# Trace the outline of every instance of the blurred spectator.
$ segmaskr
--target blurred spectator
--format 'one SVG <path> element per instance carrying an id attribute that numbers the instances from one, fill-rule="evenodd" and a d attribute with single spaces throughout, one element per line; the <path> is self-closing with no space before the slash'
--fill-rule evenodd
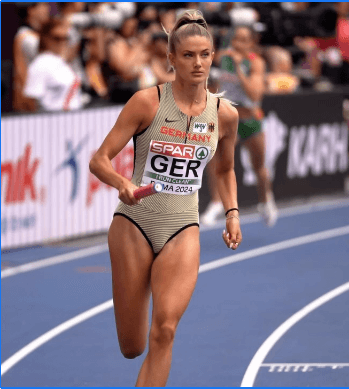
<path id="1" fill-rule="evenodd" d="M 349 57 L 349 18 L 348 20 L 349 9 L 348 2 L 336 3 L 336 9 L 338 16 L 336 30 L 331 37 L 299 37 L 295 38 L 295 44 L 304 51 L 306 55 L 305 60 L 301 67 L 309 71 L 315 82 L 314 87 L 319 90 L 328 90 L 332 89 L 334 85 L 344 84 L 349 83 L 349 73 L 348 69 Z"/>
<path id="2" fill-rule="evenodd" d="M 80 55 L 82 34 L 80 30 L 71 24 L 70 19 L 71 16 L 84 11 L 85 7 L 85 2 L 59 2 L 57 3 L 60 13 L 59 17 L 65 22 L 70 24 L 69 33 L 69 38 L 68 45 L 66 53 L 66 59 L 71 65 L 73 69 L 79 76 L 85 82 L 85 76 L 83 67 Z"/>
<path id="3" fill-rule="evenodd" d="M 149 53 L 147 45 L 148 34 L 143 31 L 142 40 L 138 34 L 138 19 L 134 17 L 127 17 L 123 22 L 120 28 L 116 30 L 113 38 L 107 43 L 106 54 L 107 67 L 104 68 L 107 81 L 110 99 L 114 102 L 119 103 L 125 103 L 139 88 L 139 78 L 143 68 L 149 61 Z"/>
<path id="4" fill-rule="evenodd" d="M 159 32 L 153 34 L 151 41 L 150 50 L 150 59 L 149 64 L 144 67 L 140 75 L 140 88 L 142 89 L 157 85 L 174 80 L 174 72 L 170 67 L 168 62 L 167 55 L 168 38 L 165 32 Z"/>
<path id="5" fill-rule="evenodd" d="M 265 50 L 265 56 L 269 70 L 266 76 L 266 92 L 273 94 L 279 94 L 292 93 L 296 91 L 299 86 L 300 82 L 297 76 L 292 74 L 292 58 L 290 52 L 283 48 L 278 46 L 274 46 Z"/>
<path id="6" fill-rule="evenodd" d="M 172 30 L 175 24 L 176 18 L 176 12 L 174 9 L 171 9 L 167 10 L 160 10 L 159 13 L 159 19 L 161 24 L 164 28 L 168 32 Z"/>
<path id="7" fill-rule="evenodd" d="M 58 19 L 52 19 L 42 26 L 40 37 L 39 54 L 29 66 L 27 79 L 24 91 L 24 93 L 27 98 L 30 111 L 42 110 L 46 111 L 67 110 L 80 109 L 83 105 L 83 100 L 80 85 L 81 80 L 74 72 L 69 64 L 65 61 L 65 55 L 67 51 L 69 38 L 69 25 L 63 21 Z"/>
<path id="8" fill-rule="evenodd" d="M 108 88 L 106 80 L 103 73 L 103 67 L 105 63 L 106 55 L 106 45 L 107 33 L 103 28 L 97 27 L 87 29 L 84 33 L 84 41 L 85 43 L 83 53 L 87 83 L 88 83 L 87 90 L 92 97 L 97 97 L 108 98 Z"/>
<path id="9" fill-rule="evenodd" d="M 50 8 L 48 3 L 44 2 L 40 3 L 24 3 L 24 5 L 19 7 L 19 13 L 23 20 L 23 24 L 19 29 L 14 39 L 13 48 L 13 61 L 14 67 L 13 90 L 13 106 L 14 110 L 22 111 L 27 109 L 26 104 L 26 100 L 23 95 L 23 89 L 26 81 L 28 65 L 32 62 L 38 52 L 39 42 L 39 33 L 42 26 L 49 18 L 49 14 Z"/>
<path id="10" fill-rule="evenodd" d="M 348 3 L 326 3 L 325 8 L 336 8 L 338 14 L 337 29 L 331 37 L 304 36 L 306 29 L 302 31 L 302 21 L 318 17 L 315 24 L 323 23 L 320 14 L 312 11 L 319 7 L 318 3 L 297 2 L 269 3 L 203 2 L 179 3 L 165 3 L 149 2 L 145 3 L 125 2 L 62 2 L 51 8 L 51 14 L 57 9 L 59 18 L 64 22 L 69 22 L 68 34 L 69 38 L 62 53 L 70 67 L 80 81 L 82 90 L 88 92 L 95 101 L 111 100 L 116 103 L 125 103 L 137 90 L 172 80 L 173 74 L 168 67 L 166 49 L 166 36 L 162 33 L 163 29 L 170 32 L 173 27 L 177 13 L 188 7 L 201 9 L 209 23 L 215 42 L 216 59 L 209 82 L 210 91 L 216 92 L 219 69 L 218 52 L 229 47 L 231 39 L 230 32 L 232 26 L 243 25 L 253 28 L 256 41 L 251 51 L 260 56 L 265 55 L 270 70 L 266 76 L 267 86 L 266 93 L 289 93 L 294 91 L 300 86 L 314 86 L 320 89 L 330 89 L 335 84 L 349 83 L 349 38 Z M 18 31 L 14 43 L 14 107 L 18 110 L 26 110 L 27 99 L 23 95 L 23 89 L 29 64 L 37 54 L 40 28 L 49 16 L 50 3 L 24 3 L 21 7 L 25 23 Z M 288 46 L 286 51 L 284 46 L 292 45 L 293 40 L 297 46 Z M 299 36 L 294 38 L 299 30 Z M 308 19 L 303 18 L 306 13 Z"/>
<path id="11" fill-rule="evenodd" d="M 342 84 L 349 84 L 349 2 L 338 2 L 337 5 L 338 20 L 337 23 L 337 44 L 341 52 L 343 63 L 341 73 L 340 80 Z"/>

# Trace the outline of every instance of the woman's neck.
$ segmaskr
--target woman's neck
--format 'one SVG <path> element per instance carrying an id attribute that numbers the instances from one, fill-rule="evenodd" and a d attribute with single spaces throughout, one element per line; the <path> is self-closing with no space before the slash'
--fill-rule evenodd
<path id="1" fill-rule="evenodd" d="M 199 104 L 206 101 L 206 97 L 207 93 L 206 91 L 206 87 L 204 83 L 198 84 L 193 84 L 191 85 L 184 81 L 180 79 L 176 78 L 172 83 L 172 89 L 174 96 L 180 100 L 183 103 L 190 106 Z"/>

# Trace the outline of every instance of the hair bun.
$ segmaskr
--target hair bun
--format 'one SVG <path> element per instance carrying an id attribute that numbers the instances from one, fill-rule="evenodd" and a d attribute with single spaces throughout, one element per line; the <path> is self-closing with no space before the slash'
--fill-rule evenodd
<path id="1" fill-rule="evenodd" d="M 178 24 L 176 29 L 178 29 L 183 26 L 189 24 L 195 24 L 195 23 L 200 25 L 206 29 L 207 29 L 207 25 L 204 19 L 200 18 L 201 19 L 184 19 Z"/>

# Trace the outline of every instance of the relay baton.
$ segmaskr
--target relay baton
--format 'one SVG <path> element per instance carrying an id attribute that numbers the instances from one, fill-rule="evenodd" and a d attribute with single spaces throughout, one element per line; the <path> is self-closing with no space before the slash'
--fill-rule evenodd
<path id="1" fill-rule="evenodd" d="M 137 200 L 160 192 L 163 190 L 163 184 L 159 183 L 153 183 L 139 188 L 134 191 L 133 194 L 134 196 Z"/>

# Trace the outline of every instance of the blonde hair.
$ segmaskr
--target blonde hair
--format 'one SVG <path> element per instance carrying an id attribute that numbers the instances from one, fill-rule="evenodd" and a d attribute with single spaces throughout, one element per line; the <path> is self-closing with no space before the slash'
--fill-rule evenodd
<path id="1" fill-rule="evenodd" d="M 203 15 L 200 11 L 195 9 L 190 9 L 192 10 L 187 10 L 182 14 L 178 18 L 171 32 L 168 32 L 163 28 L 168 36 L 168 53 L 175 53 L 176 46 L 182 39 L 193 36 L 202 36 L 207 38 L 211 43 L 213 51 L 213 39 L 211 34 L 208 29 L 208 25 Z M 235 105 L 236 104 L 227 99 L 223 97 L 225 95 L 225 91 L 219 93 L 212 93 L 213 96 L 221 99 L 231 104 Z M 207 90 L 208 79 L 206 81 L 206 88 Z"/>
<path id="2" fill-rule="evenodd" d="M 168 36 L 168 53 L 174 53 L 177 44 L 184 38 L 192 36 L 202 36 L 207 38 L 211 43 L 213 48 L 213 39 L 211 34 L 208 30 L 208 26 L 206 21 L 200 11 L 193 9 L 195 10 L 186 10 L 177 20 L 171 32 L 169 33 L 165 30 Z"/>

